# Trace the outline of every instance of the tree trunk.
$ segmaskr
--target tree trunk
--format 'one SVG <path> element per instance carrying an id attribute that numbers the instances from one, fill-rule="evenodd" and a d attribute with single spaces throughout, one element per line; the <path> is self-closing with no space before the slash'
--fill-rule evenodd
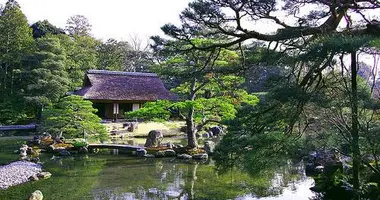
<path id="1" fill-rule="evenodd" d="M 194 108 L 192 105 L 191 108 L 190 107 L 186 117 L 186 122 L 187 130 L 188 146 L 192 148 L 197 148 L 198 146 L 196 136 L 196 131 L 194 121 Z M 194 78 L 191 84 L 190 89 L 190 95 L 189 100 L 194 101 L 196 97 L 195 91 L 196 79 Z"/>
<path id="2" fill-rule="evenodd" d="M 351 112 L 352 126 L 351 131 L 352 141 L 353 165 L 353 180 L 354 198 L 355 200 L 359 200 L 360 198 L 360 194 L 359 171 L 361 159 L 360 159 L 359 136 L 359 132 L 358 128 L 359 124 L 358 117 L 358 102 L 357 79 L 357 69 L 356 52 L 352 52 L 351 55 L 351 97 L 352 95 L 351 102 Z"/>
<path id="3" fill-rule="evenodd" d="M 189 110 L 186 120 L 187 130 L 188 146 L 192 148 L 197 148 L 198 146 L 197 142 L 196 135 L 195 127 L 193 119 L 194 112 L 194 108 L 192 106 Z"/>

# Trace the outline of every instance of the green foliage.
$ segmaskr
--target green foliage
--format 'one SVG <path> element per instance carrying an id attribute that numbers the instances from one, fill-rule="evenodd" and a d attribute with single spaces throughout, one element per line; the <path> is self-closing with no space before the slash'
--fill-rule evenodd
<path id="1" fill-rule="evenodd" d="M 141 72 L 151 72 L 151 67 L 155 64 L 154 59 L 152 56 L 152 54 L 149 50 L 145 49 L 132 49 L 127 52 L 127 57 L 126 55 L 125 62 L 124 71 Z"/>
<path id="2" fill-rule="evenodd" d="M 25 16 L 22 12 L 17 2 L 11 0 L 6 3 L 4 8 L 0 14 L 0 44 L 2 44 L 0 47 L 0 60 L 2 65 L 5 66 L 5 65 L 9 67 L 7 72 L 18 68 L 22 58 L 23 54 L 29 52 L 33 44 L 32 29 L 29 28 L 28 22 Z"/>
<path id="3" fill-rule="evenodd" d="M 88 146 L 88 142 L 84 139 L 74 139 L 71 144 L 75 147 L 78 148 L 82 147 L 86 147 Z"/>
<path id="4" fill-rule="evenodd" d="M 44 36 L 49 35 L 65 34 L 65 33 L 62 29 L 58 28 L 50 23 L 48 20 L 42 20 L 44 21 L 39 21 L 31 25 L 31 27 L 33 30 L 33 36 L 35 39 L 40 38 Z"/>
<path id="5" fill-rule="evenodd" d="M 36 41 L 37 45 L 37 49 L 35 53 L 29 58 L 30 61 L 28 62 L 31 66 L 27 73 L 26 98 L 27 102 L 39 107 L 53 103 L 58 101 L 60 97 L 64 95 L 68 91 L 70 82 L 68 78 L 68 74 L 66 70 L 64 49 L 61 47 L 60 42 L 57 38 L 51 37 L 44 37 L 40 38 Z"/>
<path id="6" fill-rule="evenodd" d="M 7 99 L 9 100 L 4 103 L 1 103 L 0 106 L 0 112 L 2 113 L 0 116 L 0 124 L 14 124 L 19 122 L 25 119 L 27 119 L 28 116 L 25 111 L 25 107 L 23 99 L 12 99 L 14 100 Z"/>
<path id="7" fill-rule="evenodd" d="M 162 101 L 150 102 L 146 103 L 142 108 L 136 111 L 126 113 L 127 118 L 135 118 L 147 120 L 160 121 L 167 121 L 170 117 L 179 113 L 180 115 L 184 114 L 185 115 L 190 109 L 194 109 L 195 114 L 193 120 L 198 124 L 202 124 L 202 121 L 206 120 L 210 120 L 210 122 L 226 122 L 233 119 L 237 111 L 242 103 L 254 106 L 258 103 L 258 99 L 256 96 L 247 94 L 244 90 L 237 90 L 235 93 L 236 97 L 226 96 L 220 96 L 216 95 L 212 98 L 208 98 L 200 97 L 193 100 L 185 100 L 177 102 Z"/>
<path id="8" fill-rule="evenodd" d="M 318 59 L 325 58 L 331 53 L 350 53 L 366 46 L 368 46 L 373 39 L 373 37 L 365 36 L 352 36 L 330 35 L 321 37 L 317 37 L 311 44 L 307 46 L 307 50 L 305 54 L 301 55 L 299 59 L 307 61 Z"/>
<path id="9" fill-rule="evenodd" d="M 198 50 L 188 51 L 181 51 L 181 49 L 185 49 L 189 47 L 179 41 L 166 41 L 158 37 L 154 37 L 155 44 L 153 48 L 157 57 L 163 61 L 152 69 L 165 79 L 174 82 L 172 91 L 179 95 L 181 100 L 165 106 L 164 110 L 170 109 L 177 112 L 176 115 L 186 120 L 188 138 L 189 146 L 193 147 L 197 147 L 195 132 L 212 123 L 217 124 L 223 123 L 234 118 L 237 111 L 243 103 L 254 105 L 258 102 L 257 97 L 249 94 L 242 87 L 244 81 L 236 71 L 239 66 L 239 55 L 234 51 L 222 48 L 209 51 L 202 51 Z M 151 118 L 158 118 L 155 116 L 149 116 L 157 113 L 150 110 L 159 104 L 151 104 L 150 107 L 146 107 L 134 112 L 132 115 L 137 116 L 147 115 L 144 119 Z M 209 44 L 214 42 L 213 40 L 201 39 L 194 39 L 193 42 L 199 44 Z M 162 118 L 166 118 L 170 115 L 164 114 Z"/>
<path id="10" fill-rule="evenodd" d="M 66 28 L 67 33 L 72 36 L 90 36 L 91 34 L 92 25 L 91 25 L 86 17 L 82 15 L 75 15 L 73 16 L 72 16 L 68 19 L 66 25 L 67 23 L 65 30 Z"/>
<path id="11" fill-rule="evenodd" d="M 114 39 L 108 39 L 105 43 L 101 43 L 99 46 L 98 52 L 99 56 L 98 63 L 99 61 L 98 68 L 103 70 L 124 71 L 125 69 L 125 65 L 126 59 L 128 52 L 131 48 L 131 47 L 127 42 L 119 41 L 118 41 Z"/>
<path id="12" fill-rule="evenodd" d="M 370 46 L 374 47 L 379 50 L 380 50 L 380 39 L 376 38 L 378 39 L 376 39 L 372 41 L 371 40 Z"/>
<path id="13" fill-rule="evenodd" d="M 98 69 L 105 70 L 121 71 L 138 72 L 150 72 L 150 67 L 154 64 L 151 53 L 146 49 L 140 49 L 140 41 L 136 38 L 132 38 L 132 45 L 128 42 L 124 41 L 118 41 L 114 39 L 109 39 L 105 42 L 100 44 L 97 50 L 98 52 Z"/>
<path id="14" fill-rule="evenodd" d="M 160 121 L 160 122 L 168 120 L 170 116 L 170 110 L 169 110 L 172 104 L 169 101 L 163 100 L 159 101 L 153 102 L 148 102 L 144 104 L 143 108 L 140 109 L 136 111 L 130 112 L 125 113 L 125 116 L 129 119 L 134 118 L 146 120 Z"/>
<path id="15" fill-rule="evenodd" d="M 352 194 L 349 189 L 352 189 L 352 184 L 350 184 L 351 181 L 349 176 L 345 175 L 344 173 L 339 170 L 332 175 L 334 176 L 329 177 L 321 175 L 315 178 L 316 183 L 315 184 L 315 189 L 322 194 L 324 198 L 329 199 L 352 199 Z"/>
<path id="16" fill-rule="evenodd" d="M 242 136 L 246 137 L 243 141 L 239 141 L 235 148 L 226 152 L 226 161 L 231 156 L 242 164 L 245 160 L 252 165 L 257 164 L 249 158 L 261 157 L 255 154 L 246 157 L 250 152 L 242 153 L 243 149 L 252 147 L 254 151 L 261 152 L 265 155 L 272 155 L 265 153 L 265 149 L 270 149 L 270 145 L 255 147 L 254 142 L 261 140 L 276 144 L 277 139 L 281 141 L 285 135 L 293 140 L 284 141 L 283 149 L 287 149 L 288 143 L 297 140 L 304 133 L 310 131 L 322 132 L 334 128 L 341 136 L 342 140 L 347 140 L 352 148 L 353 153 L 353 183 L 354 199 L 360 199 L 359 190 L 359 171 L 362 157 L 358 143 L 363 139 L 358 133 L 358 129 L 366 129 L 371 128 L 367 123 L 359 124 L 357 117 L 368 116 L 366 103 L 369 96 L 360 84 L 358 93 L 357 88 L 356 59 L 364 48 L 366 53 L 379 54 L 373 51 L 378 46 L 379 24 L 376 20 L 370 22 L 366 20 L 369 16 L 360 12 L 369 9 L 374 10 L 379 8 L 377 1 L 362 1 L 368 6 L 352 8 L 346 4 L 337 4 L 321 0 L 304 2 L 288 0 L 284 1 L 246 1 L 240 0 L 230 1 L 197 0 L 190 3 L 180 16 L 181 20 L 181 26 L 169 24 L 162 27 L 165 34 L 180 41 L 185 50 L 189 51 L 193 49 L 212 50 L 219 48 L 232 48 L 252 40 L 267 42 L 266 46 L 270 49 L 281 51 L 288 63 L 284 64 L 280 62 L 273 64 L 280 64 L 284 69 L 288 69 L 288 73 L 282 75 L 283 82 L 278 81 L 281 87 L 274 86 L 276 90 L 270 90 L 264 98 L 264 104 L 259 105 L 259 110 L 240 110 L 245 116 L 238 113 L 240 120 L 236 122 L 236 129 L 230 130 L 232 139 L 228 140 L 222 148 L 229 149 L 229 144 Z M 279 27 L 275 33 L 262 33 L 259 27 L 252 27 L 248 21 L 256 22 L 267 18 Z M 296 16 L 298 20 L 294 24 L 288 25 L 285 19 L 273 17 L 274 12 L 281 12 Z M 220 40 L 210 43 L 199 43 L 196 38 L 201 36 L 207 40 L 216 37 Z M 262 64 L 260 56 L 248 56 L 258 65 Z M 328 73 L 336 69 L 341 69 L 337 76 L 331 78 Z M 363 22 L 350 19 L 355 17 L 365 19 L 367 24 L 363 27 Z M 306 10 L 311 5 L 318 8 L 299 13 L 298 10 Z M 315 124 L 309 124 L 309 118 L 321 120 Z M 347 65 L 348 53 L 352 62 L 351 66 Z M 346 27 L 339 26 L 345 21 Z M 340 81 L 334 83 L 334 78 Z M 319 122 L 327 126 L 320 126 Z M 268 49 L 267 54 L 272 53 Z M 223 140 L 230 138 L 226 136 Z"/>
<path id="17" fill-rule="evenodd" d="M 50 36 L 51 37 L 57 37 L 60 41 L 60 46 L 64 49 L 66 57 L 65 62 L 66 70 L 69 75 L 70 83 L 70 89 L 73 90 L 77 87 L 81 87 L 84 76 L 87 70 L 92 69 L 96 69 L 98 61 L 98 55 L 97 48 L 101 42 L 89 36 L 75 36 L 71 37 L 66 35 L 62 35 Z"/>
<path id="18" fill-rule="evenodd" d="M 22 63 L 23 57 L 32 51 L 34 43 L 32 36 L 32 31 L 29 27 L 28 22 L 20 7 L 16 1 L 10 0 L 0 12 L 0 88 L 0 112 L 3 113 L 0 117 L 0 123 L 15 123 L 26 115 L 24 104 L 22 101 L 24 91 L 23 84 L 24 77 L 22 75 L 26 70 Z"/>
<path id="19" fill-rule="evenodd" d="M 300 143 L 297 139 L 298 136 L 293 134 L 283 134 L 287 126 L 286 116 L 291 115 L 288 109 L 286 105 L 277 107 L 273 104 L 269 104 L 268 100 L 265 98 L 264 102 L 260 103 L 256 107 L 246 106 L 239 110 L 237 117 L 228 124 L 228 132 L 217 146 L 215 154 L 216 164 L 218 171 L 222 172 L 226 172 L 235 167 L 242 169 L 251 174 L 264 173 L 265 171 L 273 169 L 286 164 L 287 160 L 291 158 L 299 147 Z"/>
<path id="20" fill-rule="evenodd" d="M 283 64 L 286 70 L 279 74 L 277 84 L 268 89 L 266 94 L 262 96 L 263 101 L 255 108 L 246 107 L 239 111 L 236 118 L 229 127 L 229 132 L 223 139 L 217 148 L 216 161 L 218 168 L 225 171 L 236 166 L 241 167 L 253 174 L 269 168 L 273 165 L 280 165 L 285 163 L 286 159 L 295 155 L 322 148 L 339 148 L 350 143 L 351 135 L 350 135 L 351 117 L 352 96 L 349 66 L 340 66 L 336 63 L 341 64 L 338 56 L 342 56 L 343 64 L 345 60 L 345 54 L 365 48 L 373 38 L 369 37 L 356 37 L 346 36 L 342 37 L 333 35 L 324 37 L 316 37 L 297 55 L 293 55 L 294 51 L 288 53 L 289 58 L 280 60 L 278 64 Z M 370 81 L 358 76 L 356 79 L 358 83 L 358 105 L 360 110 L 359 117 L 362 129 L 360 140 L 362 153 L 365 154 L 371 151 L 378 153 L 377 146 L 368 141 L 379 139 L 374 134 L 365 131 L 366 127 L 370 130 L 376 130 L 375 126 L 369 122 L 373 116 L 365 109 L 372 108 L 373 98 L 371 94 Z M 260 64 L 266 61 L 263 57 L 258 57 L 253 63 Z M 331 70 L 325 70 L 324 66 L 332 66 Z M 370 136 L 369 140 L 364 137 L 365 133 Z"/>
<path id="21" fill-rule="evenodd" d="M 92 107 L 92 102 L 85 100 L 79 96 L 72 95 L 63 98 L 56 104 L 44 110 L 42 116 L 43 118 L 39 132 L 47 132 L 54 135 L 62 135 L 68 138 L 93 138 L 101 140 L 107 139 L 108 135 L 104 126 L 100 123 L 101 119 L 95 114 L 97 110 Z"/>

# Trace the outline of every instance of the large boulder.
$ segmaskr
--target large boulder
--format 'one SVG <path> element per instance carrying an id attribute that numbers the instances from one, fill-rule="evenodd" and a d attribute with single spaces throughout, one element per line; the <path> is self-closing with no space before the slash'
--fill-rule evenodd
<path id="1" fill-rule="evenodd" d="M 153 130 L 149 132 L 144 146 L 147 147 L 155 147 L 159 146 L 160 143 L 163 137 L 163 135 L 160 131 L 156 130 Z"/>
<path id="2" fill-rule="evenodd" d="M 41 191 L 39 190 L 34 191 L 31 195 L 30 194 L 29 200 L 43 200 L 43 195 Z"/>
<path id="3" fill-rule="evenodd" d="M 215 143 L 212 141 L 205 141 L 204 144 L 204 150 L 208 153 L 206 154 L 212 155 L 214 153 L 215 149 Z"/>

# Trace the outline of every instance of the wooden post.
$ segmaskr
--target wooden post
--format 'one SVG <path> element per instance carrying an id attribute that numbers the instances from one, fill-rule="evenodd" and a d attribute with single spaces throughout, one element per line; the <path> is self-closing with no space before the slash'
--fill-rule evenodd
<path id="1" fill-rule="evenodd" d="M 116 121 L 118 117 L 119 111 L 119 104 L 117 103 L 113 103 L 113 107 L 114 121 Z"/>

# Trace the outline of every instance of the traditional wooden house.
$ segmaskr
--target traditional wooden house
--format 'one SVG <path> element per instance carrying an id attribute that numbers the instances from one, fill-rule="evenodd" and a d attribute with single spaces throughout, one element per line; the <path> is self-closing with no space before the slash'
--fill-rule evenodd
<path id="1" fill-rule="evenodd" d="M 124 118 L 124 113 L 128 111 L 134 111 L 142 107 L 145 102 L 160 100 L 173 100 L 177 97 L 165 88 L 163 83 L 156 74 L 152 73 L 126 72 L 99 70 L 89 70 L 85 76 L 83 86 L 80 90 L 76 91 L 75 94 L 82 96 L 93 103 L 94 108 L 98 109 L 98 116 L 104 119 L 115 119 Z"/>

